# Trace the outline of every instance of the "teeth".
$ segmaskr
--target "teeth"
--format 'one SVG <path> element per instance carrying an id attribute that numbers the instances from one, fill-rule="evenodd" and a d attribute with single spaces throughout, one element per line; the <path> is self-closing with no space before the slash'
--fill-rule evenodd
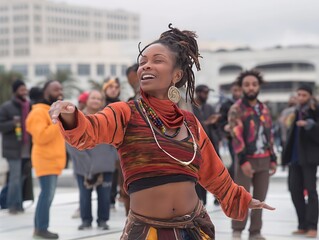
<path id="1" fill-rule="evenodd" d="M 154 75 L 146 74 L 147 75 L 143 75 L 142 79 L 150 78 L 154 78 L 155 76 Z"/>

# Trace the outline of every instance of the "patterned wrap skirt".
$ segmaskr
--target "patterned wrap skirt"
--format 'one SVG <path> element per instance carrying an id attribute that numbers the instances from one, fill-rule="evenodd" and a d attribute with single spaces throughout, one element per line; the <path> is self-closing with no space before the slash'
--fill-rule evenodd
<path id="1" fill-rule="evenodd" d="M 123 240 L 215 240 L 215 231 L 214 226 L 203 204 L 202 204 L 200 200 L 195 209 L 191 214 L 182 216 L 167 220 L 157 219 L 146 217 L 135 213 L 131 211 L 129 213 L 123 233 L 120 239 Z"/>

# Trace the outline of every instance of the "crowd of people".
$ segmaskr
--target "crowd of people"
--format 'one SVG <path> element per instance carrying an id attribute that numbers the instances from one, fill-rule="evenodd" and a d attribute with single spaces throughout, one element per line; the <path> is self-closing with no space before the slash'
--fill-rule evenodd
<path id="1" fill-rule="evenodd" d="M 34 219 L 34 237 L 45 239 L 59 239 L 59 234 L 49 231 L 50 210 L 57 185 L 57 179 L 66 165 L 67 154 L 71 160 L 79 191 L 79 216 L 81 220 L 78 230 L 92 229 L 93 216 L 91 195 L 94 189 L 97 193 L 97 227 L 106 230 L 112 228 L 108 223 L 110 211 L 118 199 L 124 203 L 127 217 L 121 240 L 151 239 L 181 239 L 186 240 L 215 239 L 214 225 L 205 209 L 207 191 L 215 196 L 215 201 L 232 220 L 233 240 L 240 239 L 250 216 L 249 240 L 261 240 L 266 239 L 262 234 L 262 209 L 275 210 L 265 203 L 270 177 L 277 172 L 277 159 L 274 144 L 273 121 L 269 107 L 258 99 L 264 80 L 262 74 L 256 69 L 247 70 L 240 73 L 230 87 L 231 95 L 217 105 L 208 104 L 210 89 L 207 85 L 196 85 L 194 69 L 200 70 L 199 55 L 195 32 L 182 31 L 169 25 L 169 30 L 161 34 L 160 38 L 139 50 L 138 62 L 127 69 L 127 79 L 135 94 L 127 99 L 120 93 L 121 84 L 118 78 L 107 78 L 102 88 L 80 93 L 77 106 L 63 99 L 63 89 L 58 80 L 47 81 L 42 88 L 32 88 L 29 92 L 23 80 L 15 80 L 12 85 L 13 98 L 0 106 L 0 128 L 3 144 L 3 157 L 7 159 L 9 167 L 7 181 L 1 192 L 1 208 L 7 208 L 10 215 L 24 213 L 23 200 L 33 200 L 31 165 L 39 182 L 40 189 Z M 316 180 L 319 139 L 319 109 L 311 88 L 307 85 L 300 85 L 289 105 L 278 118 L 282 140 L 282 164 L 288 166 L 289 175 L 288 182 L 291 198 L 297 213 L 298 225 L 292 234 L 317 238 L 318 210 L 318 196 L 316 188 Z M 219 150 L 224 144 L 228 147 L 231 163 L 226 167 Z M 180 89 L 185 92 L 186 105 L 181 100 Z"/>

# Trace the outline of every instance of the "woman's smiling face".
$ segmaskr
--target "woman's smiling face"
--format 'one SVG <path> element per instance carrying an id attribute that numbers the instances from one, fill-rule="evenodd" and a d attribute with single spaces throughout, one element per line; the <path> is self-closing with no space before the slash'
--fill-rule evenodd
<path id="1" fill-rule="evenodd" d="M 139 67 L 137 72 L 138 78 L 140 82 L 140 86 L 143 91 L 151 95 L 160 99 L 167 99 L 167 92 L 169 87 L 177 83 L 181 79 L 182 75 L 182 70 L 174 67 L 175 65 L 175 57 L 173 53 L 165 46 L 161 44 L 157 43 L 151 45 L 145 49 L 139 59 Z"/>

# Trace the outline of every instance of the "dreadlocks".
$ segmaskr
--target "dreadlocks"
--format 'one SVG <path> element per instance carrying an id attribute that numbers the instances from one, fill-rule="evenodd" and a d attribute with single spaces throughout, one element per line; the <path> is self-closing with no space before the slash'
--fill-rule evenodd
<path id="1" fill-rule="evenodd" d="M 172 24 L 169 24 L 169 30 L 162 33 L 159 39 L 153 42 L 146 46 L 141 50 L 139 44 L 139 54 L 138 58 L 143 55 L 144 50 L 151 45 L 158 43 L 163 45 L 167 47 L 174 53 L 175 57 L 175 66 L 173 67 L 180 68 L 183 72 L 183 77 L 176 85 L 177 88 L 180 88 L 186 85 L 186 101 L 188 96 L 189 96 L 192 104 L 195 103 L 194 97 L 195 85 L 195 78 L 194 73 L 192 69 L 194 63 L 198 72 L 200 68 L 199 58 L 200 56 L 196 39 L 194 39 L 198 37 L 194 32 L 185 30 L 181 31 L 178 29 L 172 27 Z"/>

